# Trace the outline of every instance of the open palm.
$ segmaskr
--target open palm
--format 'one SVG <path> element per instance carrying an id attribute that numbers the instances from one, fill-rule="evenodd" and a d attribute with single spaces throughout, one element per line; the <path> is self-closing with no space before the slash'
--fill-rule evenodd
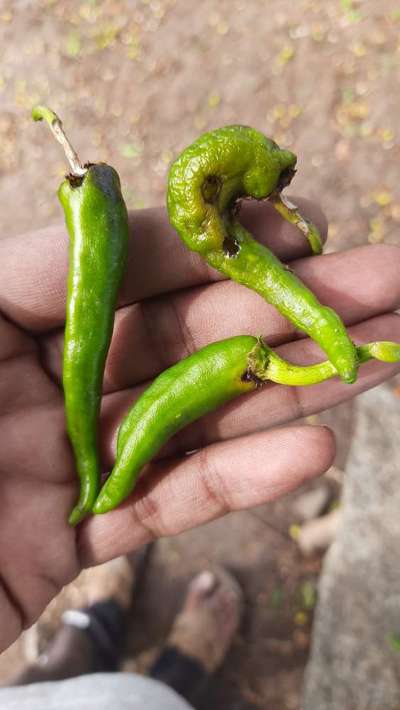
<path id="1" fill-rule="evenodd" d="M 23 628 L 31 624 L 61 587 L 75 577 L 81 569 L 131 550 L 155 537 L 175 534 L 232 510 L 257 505 L 282 494 L 329 467 L 335 454 L 332 434 L 322 426 L 286 425 L 299 417 L 331 406 L 395 374 L 397 366 L 373 362 L 364 366 L 355 385 L 344 385 L 336 380 L 300 390 L 270 384 L 204 418 L 175 437 L 148 468 L 130 499 L 115 512 L 86 521 L 75 531 L 65 521 L 78 492 L 73 459 L 65 430 L 60 379 L 68 242 L 64 228 L 55 227 L 0 242 L 0 436 L 0 651 L 16 639 Z M 131 238 L 129 264 L 123 287 L 104 383 L 101 441 L 105 472 L 113 463 L 115 433 L 122 416 L 149 380 L 180 358 L 210 342 L 238 334 L 261 334 L 286 357 L 302 364 L 323 358 L 315 345 L 294 332 L 290 324 L 256 294 L 222 278 L 184 248 L 169 226 L 163 210 L 145 210 L 131 215 Z M 400 319 L 391 312 L 400 304 L 399 249 L 387 246 L 363 247 L 339 254 L 305 259 L 308 247 L 294 228 L 282 222 L 266 203 L 244 206 L 243 219 L 256 236 L 287 261 L 324 302 L 337 309 L 348 325 L 356 343 L 385 338 L 400 341 Z M 301 201 L 303 212 L 324 228 L 318 209 Z"/>

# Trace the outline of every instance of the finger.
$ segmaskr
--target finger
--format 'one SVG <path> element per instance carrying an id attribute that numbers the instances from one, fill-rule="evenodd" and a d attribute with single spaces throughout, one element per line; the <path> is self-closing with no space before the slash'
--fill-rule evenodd
<path id="1" fill-rule="evenodd" d="M 60 399 L 60 392 L 58 387 L 47 375 L 39 363 L 36 354 L 29 353 L 0 362 L 0 395 L 1 409 L 0 416 L 2 417 L 12 412 L 19 412 L 28 408 L 51 404 Z"/>
<path id="2" fill-rule="evenodd" d="M 122 303 L 132 303 L 158 294 L 162 294 L 199 284 L 223 279 L 224 277 L 206 264 L 198 254 L 189 251 L 171 227 L 165 209 L 137 211 L 131 215 L 132 247 L 129 258 L 127 271 L 129 277 L 124 280 L 121 297 Z M 310 253 L 308 242 L 297 229 L 281 218 L 272 205 L 267 202 L 243 202 L 240 214 L 240 220 L 260 242 L 275 250 L 277 255 L 285 261 L 304 256 Z M 308 200 L 298 199 L 299 207 L 310 220 L 315 222 L 320 230 L 324 241 L 327 234 L 327 222 L 321 210 Z"/>
<path id="3" fill-rule="evenodd" d="M 55 226 L 15 238 L 0 240 L 0 307 L 7 317 L 24 328 L 37 332 L 46 332 L 63 324 L 65 314 L 66 280 L 68 265 L 68 241 L 65 229 L 59 226 Z M 120 304 L 132 303 L 159 294 L 223 278 L 217 272 L 207 266 L 201 258 L 187 249 L 170 226 L 164 209 L 149 209 L 130 213 L 130 239 L 128 264 L 120 296 Z M 271 244 L 280 258 L 287 260 L 309 253 L 308 243 L 293 225 L 284 222 L 269 203 L 260 203 L 255 207 L 246 204 L 243 208 L 243 218 L 259 240 L 266 244 Z M 318 208 L 307 200 L 296 200 L 305 216 L 316 223 L 325 238 L 326 222 Z"/>
<path id="4" fill-rule="evenodd" d="M 272 347 L 294 338 L 295 330 L 292 324 L 254 292 L 229 281 L 174 292 L 167 298 L 155 298 L 119 310 L 116 317 L 113 339 L 108 357 L 103 386 L 105 392 L 120 390 L 144 381 L 209 343 L 237 335 L 262 335 Z M 348 326 L 381 313 L 394 310 L 400 306 L 400 249 L 393 246 L 376 245 L 360 247 L 344 252 L 294 262 L 292 266 L 321 301 L 337 310 Z M 57 332 L 45 340 L 45 361 L 48 371 L 60 382 L 63 342 L 62 332 Z"/>
<path id="5" fill-rule="evenodd" d="M 65 419 L 61 399 L 56 402 L 49 403 L 36 409 L 27 408 L 16 415 L 12 413 L 3 414 L 1 421 L 1 432 L 3 444 L 1 453 L 0 502 L 5 506 L 6 490 L 17 484 L 22 496 L 28 482 L 39 487 L 52 484 L 61 484 L 70 485 L 72 495 L 77 495 L 73 485 L 76 481 L 75 468 L 72 452 L 65 431 Z"/>
<path id="6" fill-rule="evenodd" d="M 35 354 L 37 351 L 37 346 L 33 339 L 10 322 L 0 315 L 0 362 L 13 359 L 24 355 Z"/>
<path id="7" fill-rule="evenodd" d="M 220 441 L 291 422 L 301 417 L 311 415 L 349 399 L 389 378 L 400 371 L 400 363 L 390 364 L 376 361 L 372 361 L 360 367 L 356 383 L 348 385 L 335 378 L 322 384 L 304 387 L 291 387 L 268 383 L 258 390 L 248 395 L 242 396 L 185 428 L 170 440 L 160 453 L 162 457 L 177 455 L 187 451 L 192 451 L 215 442 Z M 116 431 L 122 419 L 144 388 L 138 388 L 108 395 L 103 400 L 101 441 L 103 446 L 102 455 L 107 469 L 112 466 L 114 460 Z M 349 332 L 353 340 L 359 344 L 375 340 L 394 340 L 400 343 L 400 316 L 391 314 L 378 317 L 352 327 Z M 311 364 L 320 360 L 318 349 L 312 341 L 305 339 L 278 347 L 277 352 L 286 359 L 301 365 Z"/>
<path id="8" fill-rule="evenodd" d="M 122 507 L 106 515 L 94 517 L 83 526 L 79 544 L 81 559 L 84 566 L 97 564 L 134 549 L 155 538 L 175 535 L 233 511 L 259 505 L 283 495 L 301 484 L 307 479 L 322 474 L 332 463 L 336 451 L 333 436 L 328 428 L 296 426 L 253 435 L 232 441 L 216 444 L 174 463 L 153 464 L 140 481 L 135 492 Z"/>
<path id="9" fill-rule="evenodd" d="M 31 407 L 49 403 L 59 396 L 59 391 L 53 381 L 48 377 L 39 363 L 37 345 L 34 340 L 14 325 L 0 316 L 0 392 L 1 414 L 3 422 L 5 416 L 13 412 L 20 411 Z"/>

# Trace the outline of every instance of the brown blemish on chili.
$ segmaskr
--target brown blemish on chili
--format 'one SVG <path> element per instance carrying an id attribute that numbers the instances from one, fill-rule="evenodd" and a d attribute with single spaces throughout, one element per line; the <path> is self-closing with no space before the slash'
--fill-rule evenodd
<path id="1" fill-rule="evenodd" d="M 231 257 L 233 257 L 237 255 L 240 249 L 239 245 L 234 238 L 233 238 L 229 236 L 224 239 L 222 247 L 224 252 L 226 256 Z"/>
<path id="2" fill-rule="evenodd" d="M 202 194 L 205 201 L 210 204 L 214 204 L 218 197 L 221 189 L 222 183 L 221 179 L 217 176 L 213 175 L 208 175 L 205 179 L 201 188 Z"/>
<path id="3" fill-rule="evenodd" d="M 241 381 L 247 383 L 247 382 L 251 382 L 255 383 L 256 387 L 260 387 L 264 384 L 263 380 L 258 377 L 250 368 L 247 368 L 245 372 L 243 373 L 241 377 Z"/>

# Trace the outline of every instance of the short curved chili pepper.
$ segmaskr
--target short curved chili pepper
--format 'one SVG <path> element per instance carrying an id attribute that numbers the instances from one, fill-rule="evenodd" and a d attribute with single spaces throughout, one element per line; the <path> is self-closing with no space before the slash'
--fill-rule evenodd
<path id="1" fill-rule="evenodd" d="M 291 181 L 296 163 L 296 155 L 280 148 L 276 144 L 254 129 L 244 126 L 228 126 L 204 134 L 183 152 L 171 166 L 168 179 L 167 205 L 170 221 L 186 245 L 203 256 L 210 265 L 236 281 L 256 291 L 274 306 L 298 328 L 315 340 L 325 352 L 342 379 L 348 383 L 354 382 L 357 375 L 357 359 L 355 347 L 349 337 L 342 321 L 336 312 L 320 303 L 314 295 L 289 268 L 285 266 L 265 247 L 256 241 L 235 217 L 238 200 L 244 196 L 259 199 L 270 198 L 272 203 L 285 218 L 296 225 L 308 236 L 314 254 L 321 252 L 321 243 L 316 228 L 301 217 L 294 205 L 280 197 L 280 190 Z"/>
<path id="2" fill-rule="evenodd" d="M 308 385 L 318 383 L 337 375 L 337 371 L 330 361 L 304 367 L 289 363 L 282 359 L 259 338 L 248 336 L 236 336 L 207 346 L 174 365 L 159 375 L 137 400 L 121 424 L 118 435 L 116 460 L 113 470 L 103 486 L 93 508 L 94 514 L 103 514 L 115 508 L 130 494 L 143 467 L 160 449 L 169 438 L 191 422 L 242 394 L 250 392 L 267 381 L 290 385 Z M 360 346 L 356 351 L 358 365 L 372 358 L 393 362 L 400 360 L 400 344 L 385 342 Z"/>
<path id="3" fill-rule="evenodd" d="M 70 524 L 75 525 L 91 510 L 99 490 L 101 472 L 98 445 L 98 426 L 105 362 L 112 334 L 117 295 L 126 262 L 128 238 L 128 218 L 117 172 L 111 166 L 101 163 L 82 166 L 62 131 L 60 119 L 49 109 L 40 106 L 34 108 L 33 117 L 37 120 L 45 118 L 64 146 L 72 166 L 72 171 L 61 184 L 58 194 L 63 207 L 70 240 L 69 264 L 63 366 L 63 383 L 67 429 L 73 449 L 80 482 L 80 497 L 69 518 Z"/>

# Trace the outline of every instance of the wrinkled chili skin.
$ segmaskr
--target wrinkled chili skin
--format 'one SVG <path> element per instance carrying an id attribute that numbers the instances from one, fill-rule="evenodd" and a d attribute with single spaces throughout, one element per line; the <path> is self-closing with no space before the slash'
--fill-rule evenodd
<path id="1" fill-rule="evenodd" d="M 67 432 L 73 449 L 81 487 L 79 500 L 68 519 L 71 524 L 77 524 L 91 509 L 99 490 L 101 469 L 98 446 L 98 426 L 105 362 L 112 335 L 117 296 L 127 257 L 128 231 L 128 218 L 117 172 L 106 164 L 89 165 L 84 177 L 68 176 L 61 185 L 58 193 L 64 212 L 70 238 L 66 317 L 63 364 L 63 383 Z"/>
<path id="2" fill-rule="evenodd" d="M 249 355 L 261 347 L 258 339 L 251 336 L 239 336 L 210 344 L 179 362 L 160 374 L 138 399 L 120 426 L 118 437 L 116 462 L 109 477 L 103 486 L 93 509 L 93 513 L 105 513 L 119 505 L 130 493 L 142 468 L 160 449 L 168 439 L 188 424 L 241 394 L 254 390 L 257 386 L 257 378 L 248 377 Z"/>
<path id="3" fill-rule="evenodd" d="M 275 307 L 299 329 L 303 331 L 320 345 L 344 381 L 350 383 L 355 381 L 357 374 L 357 359 L 356 350 L 346 331 L 344 324 L 335 311 L 321 304 L 310 290 L 264 246 L 257 242 L 235 217 L 235 202 L 244 196 L 262 200 L 281 188 L 295 172 L 296 156 L 289 151 L 283 150 L 256 130 L 243 126 L 228 126 L 205 134 L 184 150 L 171 167 L 168 179 L 167 204 L 170 221 L 181 238 L 189 248 L 200 253 L 211 266 L 238 282 L 256 291 Z"/>

